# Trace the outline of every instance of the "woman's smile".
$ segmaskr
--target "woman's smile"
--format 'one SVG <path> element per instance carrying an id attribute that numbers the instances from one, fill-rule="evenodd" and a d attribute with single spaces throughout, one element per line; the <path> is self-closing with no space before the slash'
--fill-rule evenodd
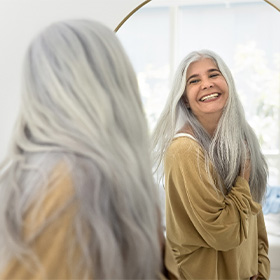
<path id="1" fill-rule="evenodd" d="M 211 101 L 216 99 L 221 95 L 218 93 L 211 93 L 211 94 L 203 96 L 204 97 L 200 98 L 200 101 L 205 102 Z"/>

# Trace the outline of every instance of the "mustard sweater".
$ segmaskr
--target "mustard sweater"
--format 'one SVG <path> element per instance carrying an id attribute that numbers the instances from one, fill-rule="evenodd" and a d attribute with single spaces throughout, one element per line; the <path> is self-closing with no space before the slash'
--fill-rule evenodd
<path id="1" fill-rule="evenodd" d="M 29 240 L 28 245 L 38 258 L 42 269 L 38 267 L 30 267 L 24 258 L 20 260 L 13 258 L 0 273 L 0 280 L 15 280 L 24 279 L 29 280 L 34 279 L 38 280 L 45 279 L 78 279 L 73 277 L 73 264 L 69 256 L 69 248 L 73 243 L 75 239 L 75 232 L 73 226 L 75 217 L 77 210 L 77 203 L 73 198 L 75 197 L 72 179 L 65 164 L 60 164 L 50 178 L 50 184 L 48 187 L 47 193 L 37 214 L 34 217 L 34 206 L 29 210 L 24 220 L 23 229 L 25 239 Z M 165 265 L 165 276 L 159 270 L 159 279 L 178 279 L 178 269 L 173 255 L 169 245 L 166 242 L 163 258 Z M 36 231 L 44 224 L 47 219 L 49 221 L 41 230 L 39 235 L 32 236 L 32 233 Z M 78 260 L 80 253 L 80 249 L 75 247 L 73 258 Z M 134 256 L 137 257 L 137 251 Z"/>
<path id="2" fill-rule="evenodd" d="M 178 264 L 180 276 L 184 279 L 248 279 L 259 272 L 264 279 L 269 279 L 270 269 L 270 263 L 268 257 L 268 241 L 261 206 L 252 199 L 248 183 L 244 178 L 238 177 L 230 193 L 224 197 L 215 185 L 218 177 L 212 165 L 207 173 L 205 165 L 205 155 L 203 150 L 196 140 L 189 137 L 183 136 L 174 139 L 166 153 L 165 162 L 166 215 L 166 228 L 167 239 L 170 243 L 176 260 Z"/>

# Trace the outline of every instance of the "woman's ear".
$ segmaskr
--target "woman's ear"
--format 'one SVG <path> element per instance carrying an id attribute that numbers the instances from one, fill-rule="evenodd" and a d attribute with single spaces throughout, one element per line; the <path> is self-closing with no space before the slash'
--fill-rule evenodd
<path id="1" fill-rule="evenodd" d="M 183 103 L 186 105 L 187 109 L 190 109 L 190 106 L 186 96 L 184 96 L 186 95 L 182 96 Z"/>

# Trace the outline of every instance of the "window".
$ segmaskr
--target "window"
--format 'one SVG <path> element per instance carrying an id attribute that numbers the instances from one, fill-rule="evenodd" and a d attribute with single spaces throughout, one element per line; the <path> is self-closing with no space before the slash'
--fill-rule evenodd
<path id="1" fill-rule="evenodd" d="M 280 37 L 276 34 L 280 27 L 280 15 L 278 11 L 263 1 L 243 1 L 239 0 L 231 1 L 192 1 L 188 0 L 174 1 L 158 1 L 154 0 L 135 13 L 120 29 L 117 34 L 122 42 L 135 68 L 150 129 L 152 129 L 165 103 L 174 71 L 183 57 L 191 51 L 205 48 L 210 49 L 220 54 L 232 71 L 240 97 L 246 113 L 247 119 L 255 131 L 268 162 L 270 175 L 269 180 L 269 185 L 280 185 L 280 102 L 279 98 L 280 92 Z"/>

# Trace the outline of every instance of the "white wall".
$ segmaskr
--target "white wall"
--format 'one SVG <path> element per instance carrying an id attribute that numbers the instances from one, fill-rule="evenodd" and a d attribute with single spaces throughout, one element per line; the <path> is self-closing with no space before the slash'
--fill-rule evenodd
<path id="1" fill-rule="evenodd" d="M 120 22 L 135 8 L 144 1 L 142 0 L 0 0 L 0 42 L 1 46 L 0 57 L 0 127 L 1 131 L 0 140 L 0 161 L 5 155 L 19 106 L 20 86 L 20 76 L 22 60 L 27 47 L 33 36 L 50 23 L 54 21 L 73 18 L 84 18 L 97 20 L 102 22 L 113 30 L 117 27 Z"/>

